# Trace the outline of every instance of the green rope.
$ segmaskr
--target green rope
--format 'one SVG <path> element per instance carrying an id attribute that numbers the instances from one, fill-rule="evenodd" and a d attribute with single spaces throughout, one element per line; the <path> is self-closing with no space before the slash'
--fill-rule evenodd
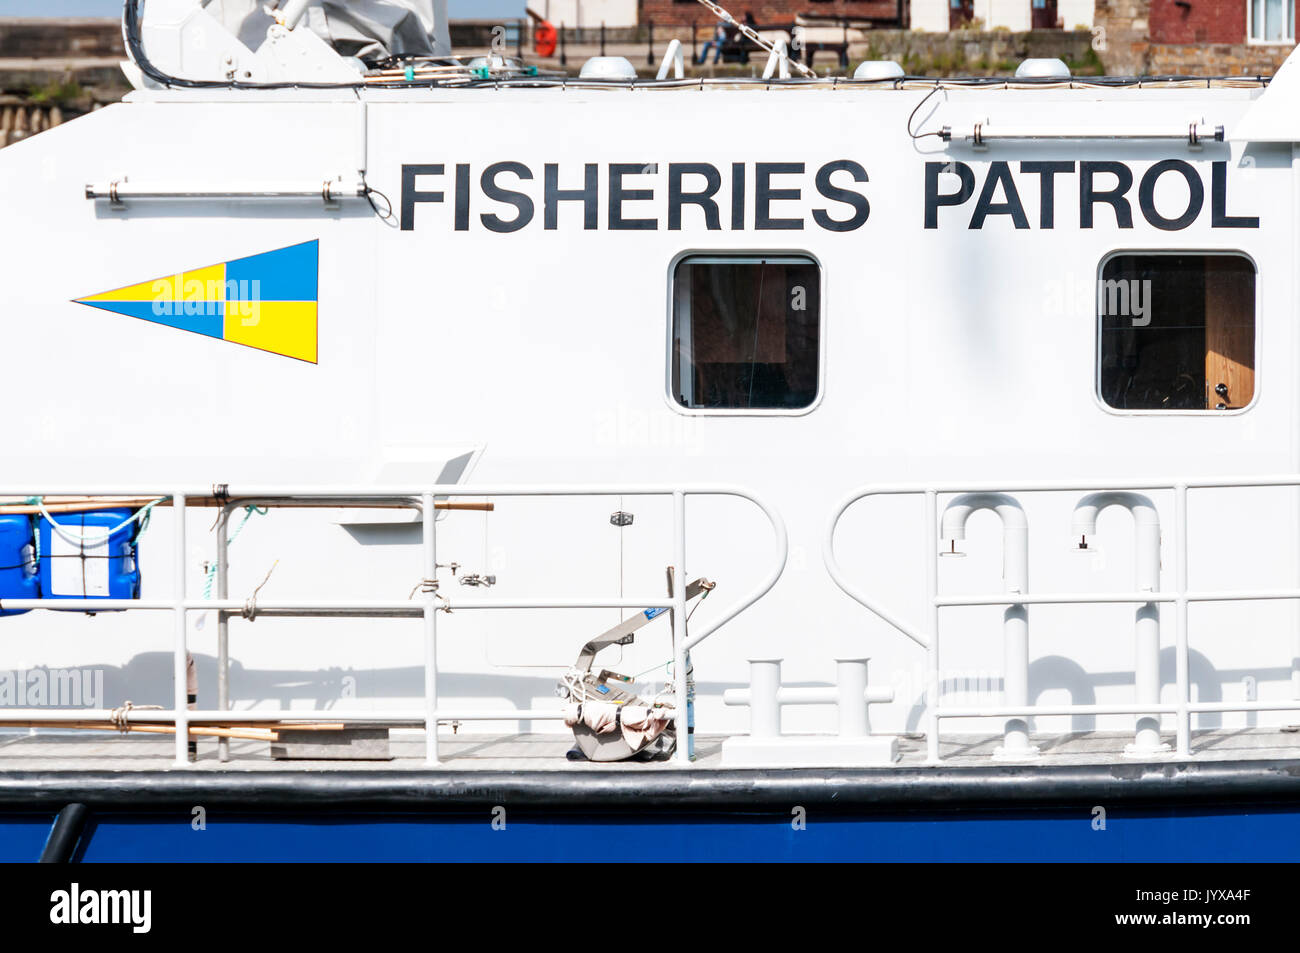
<path id="1" fill-rule="evenodd" d="M 660 663 L 647 670 L 632 677 L 634 681 L 638 681 L 644 676 L 656 671 L 660 668 L 665 668 L 665 678 L 669 677 L 669 670 L 674 662 L 671 659 L 663 663 Z M 695 611 L 711 593 L 713 589 L 708 589 L 703 592 L 700 601 L 687 615 L 686 621 L 688 622 Z"/>
<path id="2" fill-rule="evenodd" d="M 227 546 L 233 544 L 253 515 L 266 515 L 269 511 L 267 507 L 261 507 L 254 505 L 249 505 L 245 508 L 245 516 L 239 524 L 233 534 L 227 537 Z M 203 597 L 205 601 L 212 599 L 212 590 L 217 571 L 217 565 L 215 561 L 209 566 L 206 576 Z"/>
<path id="3" fill-rule="evenodd" d="M 134 548 L 150 523 L 153 509 L 164 501 L 172 499 L 169 497 L 164 497 L 153 501 L 142 508 L 136 517 L 138 523 L 138 527 L 135 533 L 131 538 L 130 545 Z"/>
<path id="4" fill-rule="evenodd" d="M 668 670 L 672 664 L 672 659 L 662 663 L 660 663 L 645 671 L 637 674 L 632 677 L 633 682 L 639 681 L 645 676 L 654 672 L 661 668 L 665 669 L 665 678 L 668 678 L 669 674 Z"/>

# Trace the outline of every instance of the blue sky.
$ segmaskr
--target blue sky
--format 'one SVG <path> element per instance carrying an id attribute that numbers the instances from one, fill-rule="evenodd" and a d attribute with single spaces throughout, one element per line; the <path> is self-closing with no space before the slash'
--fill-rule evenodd
<path id="1" fill-rule="evenodd" d="M 30 16 L 53 17 L 80 16 L 119 16 L 123 5 L 121 0 L 0 0 L 0 16 Z M 450 0 L 450 12 L 453 17 L 521 16 L 525 5 L 524 0 Z"/>

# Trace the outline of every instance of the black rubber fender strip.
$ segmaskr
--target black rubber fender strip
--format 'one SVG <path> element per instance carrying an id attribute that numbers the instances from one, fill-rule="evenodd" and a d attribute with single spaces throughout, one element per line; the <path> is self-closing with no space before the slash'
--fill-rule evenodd
<path id="1" fill-rule="evenodd" d="M 56 816 L 39 860 L 40 863 L 67 863 L 71 861 L 85 829 L 90 811 L 84 803 L 69 803 L 64 806 Z"/>
<path id="2" fill-rule="evenodd" d="M 84 804 L 95 810 L 142 812 L 190 809 L 195 805 L 244 812 L 287 810 L 297 814 L 351 811 L 469 812 L 500 805 L 589 814 L 788 811 L 793 804 L 840 812 L 877 813 L 905 810 L 958 810 L 974 807 L 1044 808 L 1079 805 L 1221 803 L 1300 803 L 1300 760 L 1240 760 L 1236 761 L 1041 766 L 1005 765 L 954 768 L 928 767 L 861 769 L 683 769 L 669 765 L 630 770 L 564 771 L 426 770 L 218 771 L 73 771 L 0 773 L 0 811 L 24 812 Z"/>

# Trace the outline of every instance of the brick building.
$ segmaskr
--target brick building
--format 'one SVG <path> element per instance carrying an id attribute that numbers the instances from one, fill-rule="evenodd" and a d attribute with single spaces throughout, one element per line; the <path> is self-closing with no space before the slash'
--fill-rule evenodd
<path id="1" fill-rule="evenodd" d="M 1109 74 L 1190 75 L 1272 75 L 1295 47 L 1295 0 L 1096 0 L 1096 24 L 1104 41 L 1101 57 Z"/>
<path id="2" fill-rule="evenodd" d="M 1285 44 L 1294 42 L 1294 0 L 1152 0 L 1150 8 L 1150 35 L 1152 43 L 1169 44 L 1241 44 Z"/>

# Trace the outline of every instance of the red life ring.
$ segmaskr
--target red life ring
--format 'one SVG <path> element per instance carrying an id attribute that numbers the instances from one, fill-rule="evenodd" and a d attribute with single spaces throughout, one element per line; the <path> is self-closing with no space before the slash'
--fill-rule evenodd
<path id="1" fill-rule="evenodd" d="M 534 30 L 534 51 L 539 57 L 548 58 L 554 55 L 558 39 L 558 35 L 554 26 L 549 21 L 541 21 Z"/>

